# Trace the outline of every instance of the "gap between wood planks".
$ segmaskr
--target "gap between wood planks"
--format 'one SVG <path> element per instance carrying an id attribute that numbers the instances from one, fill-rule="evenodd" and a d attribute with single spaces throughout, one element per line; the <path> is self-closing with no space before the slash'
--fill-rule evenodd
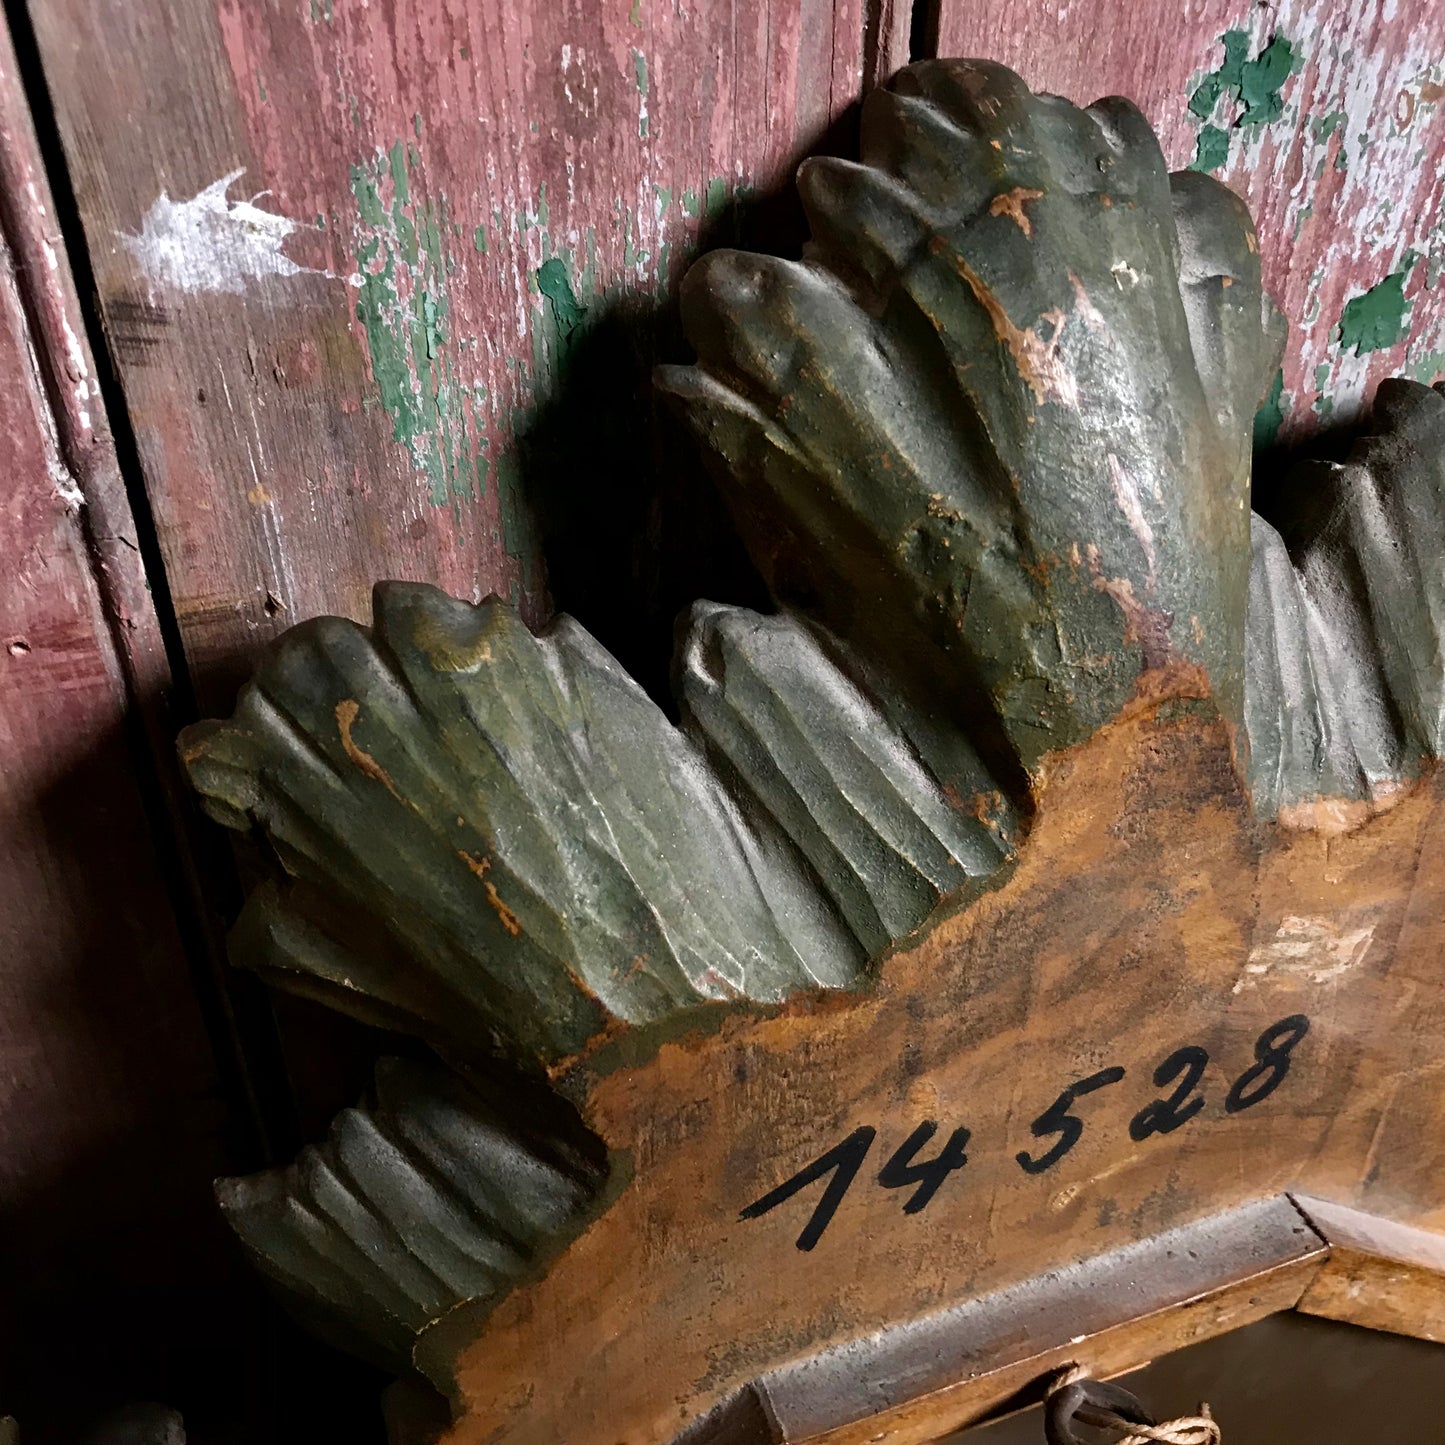
<path id="1" fill-rule="evenodd" d="M 40 364 L 63 458 L 79 493 L 78 518 L 125 688 L 129 751 L 156 852 L 156 862 L 177 926 L 224 1095 L 229 1143 L 238 1170 L 256 1168 L 290 1158 L 302 1142 L 276 1027 L 263 985 L 227 966 L 222 921 L 238 910 L 241 893 L 233 856 L 196 810 L 175 763 L 173 740 L 180 727 L 200 717 L 124 392 L 112 365 L 80 215 L 28 10 L 22 0 L 5 0 L 3 15 L 15 56 L 17 103 L 26 106 L 37 164 L 49 189 L 61 256 L 70 269 L 100 401 L 92 442 L 83 451 L 53 390 L 54 360 L 61 345 L 32 267 L 18 267 L 17 283 L 36 346 L 48 353 Z M 132 528 L 164 654 L 147 678 L 137 676 L 132 625 L 106 555 L 106 531 L 118 533 L 125 520 Z M 0 183 L 0 224 L 18 256 L 26 255 L 27 200 Z"/>

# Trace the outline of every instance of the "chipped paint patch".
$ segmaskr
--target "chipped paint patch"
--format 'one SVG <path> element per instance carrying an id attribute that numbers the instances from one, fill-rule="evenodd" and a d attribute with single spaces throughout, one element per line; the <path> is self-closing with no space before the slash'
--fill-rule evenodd
<path id="1" fill-rule="evenodd" d="M 929 248 L 936 254 L 947 253 L 947 258 L 988 316 L 998 342 L 1009 353 L 1019 377 L 1029 388 L 1040 405 L 1051 399 L 1071 409 L 1078 410 L 1079 400 L 1077 380 L 1062 360 L 1060 342 L 1067 318 L 1061 310 L 1054 308 L 1038 317 L 1040 323 L 1048 322 L 1051 330 L 1047 339 L 1032 327 L 1020 328 L 1011 319 L 997 296 L 961 255 L 951 250 L 943 237 L 934 237 Z"/>
<path id="2" fill-rule="evenodd" d="M 1155 590 L 1157 561 L 1154 535 L 1144 512 L 1137 483 L 1113 452 L 1106 455 L 1113 498 L 1140 547 L 1146 562 L 1146 590 L 1151 593 Z"/>
<path id="3" fill-rule="evenodd" d="M 341 746 L 348 759 L 366 776 L 383 785 L 391 795 L 399 801 L 404 801 L 387 771 L 373 756 L 361 748 L 354 740 L 353 730 L 360 713 L 359 703 L 354 699 L 347 698 L 338 702 L 333 710 Z"/>
<path id="4" fill-rule="evenodd" d="M 1006 216 L 1013 220 L 1027 239 L 1032 237 L 1032 222 L 1025 209 L 1026 203 L 1041 199 L 1045 193 L 1040 189 L 1018 186 L 1007 192 L 995 196 L 989 207 L 989 215 L 994 216 Z"/>
<path id="5" fill-rule="evenodd" d="M 1408 335 L 1410 303 L 1404 293 L 1405 283 L 1419 256 L 1408 251 L 1402 267 L 1365 292 L 1350 299 L 1344 306 L 1338 330 L 1339 343 L 1344 350 L 1352 350 L 1356 356 L 1395 345 Z"/>
<path id="6" fill-rule="evenodd" d="M 1283 91 L 1285 84 L 1302 66 L 1302 56 L 1288 37 L 1277 32 L 1252 58 L 1250 32 L 1234 28 L 1219 37 L 1225 53 L 1220 66 L 1204 75 L 1189 97 L 1188 111 L 1201 125 L 1196 141 L 1196 150 L 1188 169 L 1213 174 L 1228 163 L 1232 133 L 1246 127 L 1259 127 L 1280 117 L 1284 108 Z"/>
<path id="7" fill-rule="evenodd" d="M 1257 126 L 1278 119 L 1283 111 L 1283 89 L 1287 80 L 1301 68 L 1302 58 L 1290 39 L 1277 32 L 1253 58 L 1249 56 L 1251 40 L 1249 31 L 1234 29 L 1219 37 L 1225 52 L 1223 61 L 1215 70 L 1206 74 L 1189 98 L 1189 112 L 1202 121 L 1211 120 L 1223 100 L 1232 103 L 1235 113 L 1230 123 L 1234 126 Z"/>
<path id="8" fill-rule="evenodd" d="M 1431 385 L 1445 376 L 1445 350 L 1426 350 L 1417 354 L 1407 355 L 1409 375 L 1415 380 L 1426 385 Z"/>
<path id="9" fill-rule="evenodd" d="M 631 53 L 634 70 L 634 81 L 639 97 L 638 137 L 646 139 L 648 133 L 648 100 L 649 84 L 648 63 L 645 55 L 640 49 L 632 48 Z"/>
<path id="10" fill-rule="evenodd" d="M 1335 981 L 1363 963 L 1373 938 L 1373 925 L 1352 928 L 1330 917 L 1286 915 L 1271 939 L 1252 948 L 1232 991 L 1235 995 L 1265 979 L 1283 975 L 1299 977 L 1317 985 Z"/>
<path id="11" fill-rule="evenodd" d="M 189 200 L 175 201 L 163 190 L 147 211 L 139 234 L 118 233 L 152 291 L 157 287 L 190 294 L 241 293 L 252 283 L 275 277 L 317 275 L 340 280 L 333 272 L 301 265 L 284 254 L 281 246 L 301 225 L 291 218 L 259 208 L 255 202 L 270 193 L 263 191 L 245 201 L 228 200 L 227 191 L 245 172 L 239 167 L 206 186 Z"/>
<path id="12" fill-rule="evenodd" d="M 1254 418 L 1253 447 L 1258 450 L 1271 447 L 1276 443 L 1290 399 L 1284 394 L 1284 374 L 1281 368 L 1276 374 L 1269 391 Z"/>
<path id="13" fill-rule="evenodd" d="M 1224 63 L 1215 50 L 1190 87 L 1187 114 L 1197 169 L 1218 170 L 1221 180 L 1249 199 L 1264 232 L 1273 239 L 1265 257 L 1266 284 L 1293 325 L 1281 382 L 1259 415 L 1259 441 L 1302 439 L 1324 422 L 1353 424 L 1379 379 L 1393 370 L 1413 372 L 1416 359 L 1432 380 L 1427 354 L 1440 349 L 1440 277 L 1445 270 L 1440 211 L 1443 184 L 1437 106 L 1445 94 L 1445 28 L 1435 19 L 1376 32 L 1369 12 L 1334 11 L 1311 0 L 1281 0 L 1275 5 L 1250 7 L 1226 44 Z M 1282 38 L 1289 42 L 1289 67 L 1273 56 Z M 1255 59 L 1272 56 L 1270 66 L 1244 70 Z M 1409 271 L 1415 252 L 1424 260 Z"/>
<path id="14" fill-rule="evenodd" d="M 553 320 L 559 336 L 565 344 L 580 325 L 587 309 L 580 305 L 573 290 L 565 261 L 559 257 L 553 257 L 534 272 L 538 289 L 549 302 Z"/>
<path id="15" fill-rule="evenodd" d="M 1229 154 L 1229 132 L 1215 125 L 1209 124 L 1202 127 L 1197 138 L 1195 154 L 1187 169 L 1207 173 L 1216 172 L 1226 164 Z"/>
<path id="16" fill-rule="evenodd" d="M 393 439 L 406 446 L 418 476 L 425 479 L 432 504 L 482 495 L 486 468 L 478 407 L 484 390 L 464 380 L 457 349 L 451 345 L 450 259 L 443 243 L 449 226 L 445 198 L 413 197 L 413 171 L 420 163 L 416 151 L 398 141 L 389 152 L 378 151 L 372 161 L 352 166 L 351 185 L 357 207 L 356 254 L 362 284 L 355 314 L 366 334 L 373 376 L 382 405 L 391 419 Z"/>

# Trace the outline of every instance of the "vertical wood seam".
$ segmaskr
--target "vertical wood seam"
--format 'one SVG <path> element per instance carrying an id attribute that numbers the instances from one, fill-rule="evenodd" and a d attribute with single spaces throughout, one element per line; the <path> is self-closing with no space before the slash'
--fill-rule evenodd
<path id="1" fill-rule="evenodd" d="M 297 1129 L 284 1076 L 275 1078 L 281 1051 L 262 988 L 248 979 L 239 982 L 253 997 L 240 1000 L 226 961 L 221 913 L 240 895 L 233 862 L 220 840 L 208 840 L 174 762 L 174 732 L 198 714 L 123 391 L 115 375 L 98 315 L 84 232 L 51 108 L 44 72 L 23 4 L 7 0 L 0 36 L 0 230 L 16 259 L 16 280 L 62 465 L 75 492 L 76 521 L 96 587 L 124 709 L 127 745 L 165 889 L 225 1096 L 238 1167 L 271 1162 L 294 1148 Z M 89 380 L 91 416 L 76 389 Z M 46 235 L 45 218 L 53 218 L 54 236 Z M 257 1070 L 271 1076 L 258 1086 Z"/>

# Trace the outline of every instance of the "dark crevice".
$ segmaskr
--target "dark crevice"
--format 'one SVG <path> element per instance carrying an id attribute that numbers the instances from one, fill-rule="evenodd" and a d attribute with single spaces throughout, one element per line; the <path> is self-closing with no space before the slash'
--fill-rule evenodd
<path id="1" fill-rule="evenodd" d="M 126 684 L 128 742 L 156 850 L 156 864 L 169 898 L 226 1101 L 230 1151 L 239 1169 L 251 1169 L 290 1155 L 299 1145 L 296 1114 L 269 998 L 259 981 L 229 971 L 219 921 L 236 915 L 241 893 L 234 860 L 228 847 L 199 816 L 171 755 L 170 742 L 182 726 L 199 718 L 199 709 L 125 395 L 108 344 L 84 229 L 31 17 L 23 0 L 4 0 L 4 14 L 16 56 L 17 70 L 51 194 L 57 228 L 75 286 L 109 433 L 167 660 L 171 688 L 165 699 L 142 698 L 127 663 L 130 650 L 123 617 L 108 579 L 104 547 L 91 507 L 81 506 L 79 518 Z M 50 343 L 23 269 L 18 278 L 31 329 L 42 347 Z M 82 490 L 90 468 L 64 456 Z"/>
<path id="2" fill-rule="evenodd" d="M 939 10 L 942 0 L 913 0 L 909 36 L 909 62 L 937 58 L 940 26 Z"/>

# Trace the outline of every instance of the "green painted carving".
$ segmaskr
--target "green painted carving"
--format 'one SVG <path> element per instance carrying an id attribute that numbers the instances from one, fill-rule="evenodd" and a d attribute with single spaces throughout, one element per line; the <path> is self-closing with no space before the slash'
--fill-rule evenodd
<path id="1" fill-rule="evenodd" d="M 1292 480 L 1292 513 L 1284 536 L 1255 517 L 1246 706 L 1255 810 L 1269 816 L 1281 807 L 1332 798 L 1366 801 L 1389 791 L 1445 747 L 1445 534 L 1445 394 L 1410 380 L 1382 381 L 1370 422 L 1376 433 L 1360 439 L 1346 464 L 1314 463 L 1299 467 Z"/>
<path id="2" fill-rule="evenodd" d="M 1109 100 L 1087 110 L 1029 92 L 1013 73 L 984 63 L 932 62 L 910 67 L 864 105 L 861 164 L 816 159 L 798 177 L 815 239 L 804 262 L 718 251 L 695 266 L 683 288 L 683 318 L 701 362 L 663 375 L 711 454 L 743 535 L 776 595 L 826 624 L 906 688 L 951 707 L 1008 781 L 1114 716 L 1145 667 L 1192 662 L 1205 668 L 1221 707 L 1237 719 L 1242 705 L 1251 420 L 1276 368 L 1282 331 L 1262 293 L 1255 237 L 1244 205 L 1219 183 L 1190 172 L 1170 178 L 1154 135 L 1131 105 Z"/>
<path id="3" fill-rule="evenodd" d="M 532 1273 L 584 1218 L 606 1175 L 603 1152 L 575 1115 L 547 1091 L 510 1089 L 493 1080 L 465 1080 L 445 1067 L 387 1058 L 377 1068 L 373 1098 L 361 1108 L 343 1111 L 322 1144 L 305 1149 L 293 1165 L 247 1179 L 222 1181 L 220 1203 L 243 1243 L 301 1318 L 356 1352 L 397 1366 L 406 1364 L 414 1335 L 459 1300 L 494 1300 Z"/>
<path id="4" fill-rule="evenodd" d="M 1277 375 L 1282 326 L 1262 291 L 1254 233 L 1241 201 L 1206 175 L 1170 174 L 1138 112 L 1117 99 L 1081 111 L 984 62 L 929 62 L 905 70 L 864 105 L 861 162 L 812 161 L 799 176 L 814 238 L 801 263 L 720 251 L 693 269 L 683 316 L 699 360 L 659 378 L 692 426 L 778 606 L 771 615 L 699 602 L 681 630 L 675 725 L 580 626 L 564 617 L 538 637 L 497 600 L 474 607 L 417 584 L 381 584 L 370 629 L 329 618 L 302 624 L 279 641 L 228 721 L 189 730 L 182 755 L 211 815 L 270 840 L 279 875 L 249 900 L 233 940 L 236 960 L 363 1017 L 411 1030 L 459 1069 L 499 1055 L 527 1078 L 504 1096 L 436 1068 L 385 1065 L 375 1099 L 289 1169 L 222 1187 L 227 1214 L 252 1253 L 309 1318 L 363 1350 L 404 1363 L 416 1333 L 466 1300 L 472 1318 L 574 1235 L 624 1176 L 563 1101 L 579 1056 L 606 1070 L 727 1009 L 764 1007 L 801 990 L 864 988 L 883 950 L 997 878 L 1024 834 L 1041 763 L 1109 721 L 1148 677 L 1235 723 L 1259 812 L 1382 793 L 1441 747 L 1444 398 L 1410 382 L 1382 387 L 1377 430 L 1345 467 L 1304 472 L 1283 534 L 1248 509 L 1254 415 Z"/>
<path id="5" fill-rule="evenodd" d="M 801 622 L 700 608 L 685 644 L 681 691 L 690 717 L 678 730 L 586 632 L 566 618 L 537 638 L 505 603 L 470 606 L 423 585 L 392 583 L 377 587 L 373 630 L 326 618 L 292 629 L 243 693 L 231 721 L 192 729 L 183 742 L 191 776 L 214 816 L 235 827 L 261 826 L 292 881 L 263 889 L 248 903 L 238 934 L 254 964 L 378 1021 L 401 1025 L 452 1048 L 485 1043 L 530 1068 L 550 1067 L 582 1051 L 614 1022 L 646 1026 L 703 1002 L 776 1001 L 801 988 L 851 986 L 880 949 L 921 922 L 944 894 L 992 872 L 1007 853 L 989 780 L 963 739 L 932 744 L 923 718 L 913 724 L 927 757 L 838 666 Z"/>

